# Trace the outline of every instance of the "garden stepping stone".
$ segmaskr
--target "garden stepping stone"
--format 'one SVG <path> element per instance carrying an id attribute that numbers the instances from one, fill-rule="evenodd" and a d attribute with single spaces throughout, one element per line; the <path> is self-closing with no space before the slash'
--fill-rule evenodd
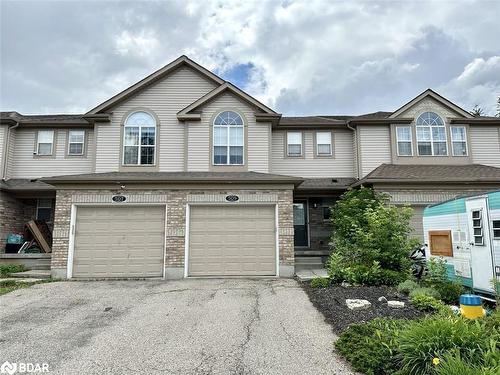
<path id="1" fill-rule="evenodd" d="M 398 309 L 404 308 L 405 304 L 404 302 L 400 301 L 388 301 L 388 307 Z"/>
<path id="2" fill-rule="evenodd" d="M 363 310 L 368 309 L 371 307 L 371 303 L 367 300 L 361 299 L 346 299 L 346 304 L 349 309 L 354 310 Z"/>

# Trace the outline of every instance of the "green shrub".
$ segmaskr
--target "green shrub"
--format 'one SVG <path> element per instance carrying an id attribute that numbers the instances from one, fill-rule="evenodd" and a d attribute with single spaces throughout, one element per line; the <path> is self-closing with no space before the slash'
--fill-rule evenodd
<path id="1" fill-rule="evenodd" d="M 416 282 L 412 280 L 406 280 L 398 284 L 397 288 L 398 292 L 406 294 L 408 294 L 415 289 L 419 288 L 419 284 Z"/>
<path id="2" fill-rule="evenodd" d="M 329 278 L 321 277 L 316 277 L 312 279 L 310 285 L 314 288 L 325 288 L 329 286 L 330 282 Z"/>
<path id="3" fill-rule="evenodd" d="M 409 294 L 410 299 L 417 295 L 424 295 L 428 296 L 433 297 L 436 299 L 440 299 L 442 297 L 441 296 L 438 291 L 432 288 L 428 287 L 420 287 L 411 291 Z"/>
<path id="4" fill-rule="evenodd" d="M 433 285 L 433 288 L 440 294 L 441 298 L 445 303 L 450 304 L 458 305 L 459 303 L 460 295 L 464 294 L 465 289 L 459 282 L 453 281 L 447 281 Z"/>
<path id="5" fill-rule="evenodd" d="M 20 272 L 22 272 L 26 270 L 25 266 L 21 264 L 1 264 L 0 267 L 0 276 L 8 276 L 13 273 Z"/>
<path id="6" fill-rule="evenodd" d="M 347 267 L 344 267 L 342 271 L 344 280 L 351 284 L 368 285 L 392 285 L 396 284 L 403 279 L 406 275 L 400 272 L 381 268 L 378 262 L 374 261 L 372 265 L 368 266 L 363 264 L 354 264 Z"/>
<path id="7" fill-rule="evenodd" d="M 444 306 L 443 302 L 431 296 L 423 294 L 417 294 L 412 297 L 411 300 L 412 305 L 419 310 L 428 312 L 437 311 L 441 311 Z"/>
<path id="8" fill-rule="evenodd" d="M 405 320 L 396 320 L 383 318 L 379 318 L 366 323 L 351 325 L 341 334 L 335 345 L 338 351 L 351 363 L 355 370 L 360 371 L 369 375 L 390 374 L 395 372 L 398 366 L 397 362 L 394 359 L 398 349 L 397 336 L 399 331 L 409 323 Z"/>
<path id="9" fill-rule="evenodd" d="M 422 281 L 427 285 L 432 286 L 437 284 L 447 282 L 446 265 L 446 261 L 441 257 L 432 257 L 426 262 L 427 268 L 427 272 Z"/>
<path id="10" fill-rule="evenodd" d="M 447 355 L 435 366 L 436 374 L 439 375 L 496 375 L 500 372 L 500 368 L 486 368 L 481 366 L 471 365 L 466 362 L 458 355 Z"/>
<path id="11" fill-rule="evenodd" d="M 410 375 L 419 375 L 432 374 L 434 366 L 432 362 L 434 358 L 442 358 L 447 354 L 454 352 L 458 353 L 467 363 L 475 364 L 481 363 L 483 350 L 488 350 L 489 337 L 490 333 L 485 330 L 479 323 L 470 322 L 460 318 L 454 318 L 430 317 L 422 320 L 414 322 L 399 334 L 399 347 L 402 369 Z"/>
<path id="12" fill-rule="evenodd" d="M 344 270 L 346 266 L 340 254 L 332 252 L 330 255 L 326 265 L 327 270 L 332 283 L 340 283 L 345 280 L 345 274 Z"/>
<path id="13" fill-rule="evenodd" d="M 332 212 L 333 233 L 332 238 L 333 250 L 340 255 L 344 265 L 364 265 L 370 268 L 376 261 L 381 268 L 396 271 L 407 271 L 409 264 L 407 254 L 415 245 L 415 241 L 408 236 L 411 230 L 409 222 L 413 210 L 408 207 L 398 207 L 388 204 L 389 200 L 387 195 L 376 193 L 370 187 L 346 191 L 336 203 Z"/>

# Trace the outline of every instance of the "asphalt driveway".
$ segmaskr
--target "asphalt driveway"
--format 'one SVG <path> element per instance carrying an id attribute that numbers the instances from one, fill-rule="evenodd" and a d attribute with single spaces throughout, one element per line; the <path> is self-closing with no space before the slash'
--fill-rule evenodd
<path id="1" fill-rule="evenodd" d="M 218 280 L 193 279 L 171 282 L 158 281 L 62 282 L 36 285 L 30 288 L 18 290 L 0 297 L 0 361 L 42 363 L 49 363 L 50 374 L 293 374 L 352 374 L 348 366 L 333 353 L 334 335 L 295 280 L 246 280 L 240 279 Z"/>

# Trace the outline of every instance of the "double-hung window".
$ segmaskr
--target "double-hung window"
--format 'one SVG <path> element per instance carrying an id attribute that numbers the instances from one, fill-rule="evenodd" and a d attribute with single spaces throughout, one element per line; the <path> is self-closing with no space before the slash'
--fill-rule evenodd
<path id="1" fill-rule="evenodd" d="M 53 130 L 40 130 L 37 134 L 37 147 L 36 154 L 40 156 L 48 156 L 53 154 L 53 150 L 54 132 Z"/>
<path id="2" fill-rule="evenodd" d="M 451 126 L 451 136 L 452 148 L 453 156 L 467 156 L 468 151 L 467 150 L 467 145 L 466 130 L 465 126 Z"/>
<path id="3" fill-rule="evenodd" d="M 302 133 L 300 132 L 288 132 L 287 135 L 287 156 L 294 157 L 298 157 L 302 156 Z"/>
<path id="4" fill-rule="evenodd" d="M 412 143 L 412 135 L 410 126 L 397 126 L 396 128 L 397 148 L 398 156 L 413 156 Z"/>
<path id="5" fill-rule="evenodd" d="M 244 165 L 244 123 L 242 118 L 238 113 L 231 111 L 225 111 L 218 114 L 215 119 L 213 125 L 213 165 Z"/>
<path id="6" fill-rule="evenodd" d="M 143 111 L 139 111 L 133 113 L 127 117 L 124 126 L 124 140 L 123 161 L 124 165 L 155 165 L 156 139 L 156 119 L 150 114 Z"/>
<path id="7" fill-rule="evenodd" d="M 332 133 L 330 132 L 317 132 L 316 135 L 316 148 L 317 156 L 331 156 L 332 154 Z"/>
<path id="8" fill-rule="evenodd" d="M 51 222 L 53 218 L 53 200 L 49 198 L 45 198 L 43 199 L 37 199 L 37 207 L 36 216 L 37 220 L 42 220 L 46 222 Z"/>
<path id="9" fill-rule="evenodd" d="M 85 131 L 83 130 L 70 130 L 68 136 L 68 155 L 75 156 L 80 156 L 84 154 Z"/>
<path id="10" fill-rule="evenodd" d="M 422 156 L 446 156 L 448 152 L 447 151 L 446 128 L 442 118 L 434 112 L 425 112 L 418 117 L 416 121 L 417 143 L 418 154 Z"/>

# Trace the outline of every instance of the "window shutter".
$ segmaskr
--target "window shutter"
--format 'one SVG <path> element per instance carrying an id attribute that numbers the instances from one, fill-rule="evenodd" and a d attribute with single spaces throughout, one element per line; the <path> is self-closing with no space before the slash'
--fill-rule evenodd
<path id="1" fill-rule="evenodd" d="M 453 256 L 452 242 L 451 238 L 451 230 L 442 230 L 440 231 L 429 231 L 430 252 L 432 256 L 433 255 L 451 257 Z"/>

